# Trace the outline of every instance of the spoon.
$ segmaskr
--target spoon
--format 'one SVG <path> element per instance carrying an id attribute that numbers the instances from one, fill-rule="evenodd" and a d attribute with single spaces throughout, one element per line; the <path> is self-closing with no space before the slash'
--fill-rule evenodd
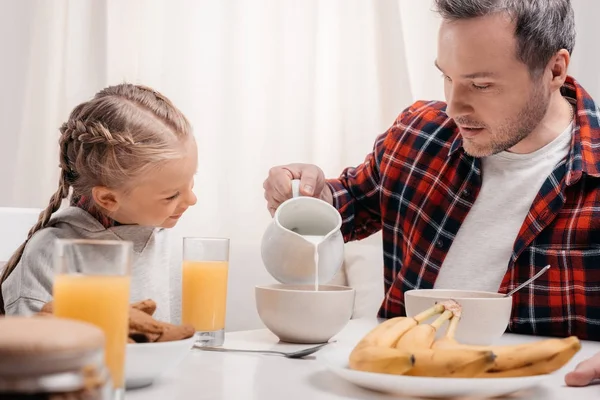
<path id="1" fill-rule="evenodd" d="M 302 358 L 311 354 L 315 353 L 323 347 L 334 342 L 329 342 L 301 350 L 293 352 L 286 352 L 267 350 L 255 350 L 233 349 L 219 347 L 201 346 L 194 346 L 201 350 L 223 352 L 233 352 L 252 353 L 271 354 L 283 356 L 287 358 L 297 359 Z"/>
<path id="2" fill-rule="evenodd" d="M 541 270 L 529 279 L 511 291 L 504 295 L 504 297 L 508 297 L 527 285 L 536 279 L 547 271 L 550 267 L 550 265 L 547 265 Z"/>

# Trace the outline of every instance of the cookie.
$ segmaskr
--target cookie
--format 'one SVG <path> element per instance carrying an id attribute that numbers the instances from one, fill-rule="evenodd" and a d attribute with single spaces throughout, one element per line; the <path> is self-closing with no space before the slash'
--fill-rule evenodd
<path id="1" fill-rule="evenodd" d="M 156 310 L 157 305 L 154 301 L 150 299 L 145 299 L 147 300 L 140 301 L 132 304 L 131 307 L 139 310 L 149 315 L 153 315 Z"/>
<path id="2" fill-rule="evenodd" d="M 46 303 L 43 306 L 40 311 L 42 313 L 47 313 L 52 314 L 53 312 L 53 302 L 51 301 Z"/>
<path id="3" fill-rule="evenodd" d="M 163 323 L 163 332 L 157 340 L 157 342 L 164 342 L 180 340 L 186 339 L 193 336 L 195 332 L 194 326 L 188 325 L 175 325 L 171 324 Z"/>

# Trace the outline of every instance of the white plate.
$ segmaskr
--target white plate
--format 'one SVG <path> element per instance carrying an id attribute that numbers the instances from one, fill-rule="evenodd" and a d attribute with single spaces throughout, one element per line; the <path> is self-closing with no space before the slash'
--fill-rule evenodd
<path id="1" fill-rule="evenodd" d="M 502 396 L 538 386 L 542 381 L 549 379 L 550 375 L 545 375 L 526 377 L 504 378 L 446 378 L 416 377 L 366 372 L 353 370 L 348 367 L 348 358 L 352 348 L 344 347 L 332 347 L 326 351 L 322 350 L 318 358 L 334 373 L 344 379 L 360 387 L 381 392 L 419 397 L 432 397 L 441 398 L 467 396 L 484 396 L 491 397 Z"/>

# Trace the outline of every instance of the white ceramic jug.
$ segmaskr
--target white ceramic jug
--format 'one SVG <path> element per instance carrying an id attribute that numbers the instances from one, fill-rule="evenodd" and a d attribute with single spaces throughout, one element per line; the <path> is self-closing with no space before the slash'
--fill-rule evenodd
<path id="1" fill-rule="evenodd" d="M 292 187 L 293 197 L 282 203 L 277 209 L 271 222 L 264 233 L 261 245 L 261 252 L 263 263 L 270 274 L 279 282 L 290 284 L 325 284 L 330 281 L 342 266 L 344 254 L 344 241 L 340 230 L 342 222 L 339 212 L 330 204 L 320 199 L 299 195 L 299 180 L 292 180 Z M 318 269 L 314 263 L 318 259 Z M 318 280 L 315 278 L 318 270 Z"/>

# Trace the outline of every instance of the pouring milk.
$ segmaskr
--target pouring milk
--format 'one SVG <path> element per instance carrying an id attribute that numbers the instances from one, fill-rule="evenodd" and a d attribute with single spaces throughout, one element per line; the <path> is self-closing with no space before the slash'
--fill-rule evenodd
<path id="1" fill-rule="evenodd" d="M 303 238 L 310 242 L 314 244 L 314 253 L 315 277 L 315 285 L 314 287 L 315 291 L 318 291 L 319 285 L 319 259 L 318 246 L 325 238 L 325 236 L 319 235 L 302 235 Z"/>

